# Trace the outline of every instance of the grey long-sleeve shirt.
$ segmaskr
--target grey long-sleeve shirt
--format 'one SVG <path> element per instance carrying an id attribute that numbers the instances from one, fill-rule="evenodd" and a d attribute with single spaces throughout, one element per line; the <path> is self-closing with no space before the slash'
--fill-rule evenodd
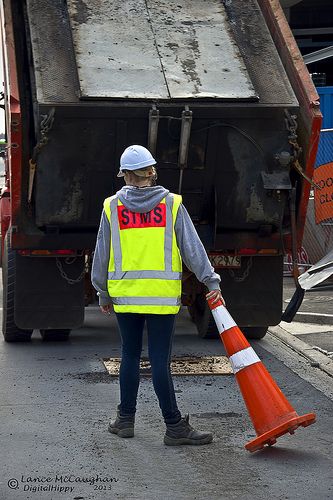
<path id="1" fill-rule="evenodd" d="M 190 217 L 185 207 L 181 204 L 178 211 L 175 226 L 175 230 L 178 247 L 182 258 L 187 268 L 195 274 L 198 280 L 206 285 L 209 290 L 219 289 L 220 277 L 214 270 L 209 260 L 204 247 L 198 235 Z M 104 210 L 103 210 L 100 223 L 92 267 L 92 283 L 94 287 L 98 292 L 100 305 L 106 305 L 112 303 L 112 299 L 109 295 L 107 289 L 107 281 L 111 234 L 110 225 Z M 124 205 L 133 212 L 146 213 L 153 209 L 170 192 L 162 186 L 139 188 L 132 186 L 124 186 L 117 194 Z"/>

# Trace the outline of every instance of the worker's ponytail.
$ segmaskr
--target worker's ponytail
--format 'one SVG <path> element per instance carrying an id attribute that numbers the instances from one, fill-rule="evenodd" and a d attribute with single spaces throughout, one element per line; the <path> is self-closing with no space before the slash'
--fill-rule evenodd
<path id="1" fill-rule="evenodd" d="M 156 168 L 153 166 L 152 165 L 151 169 L 153 173 L 153 174 L 150 179 L 151 181 L 151 185 L 154 186 L 156 185 L 156 182 L 158 177 Z"/>

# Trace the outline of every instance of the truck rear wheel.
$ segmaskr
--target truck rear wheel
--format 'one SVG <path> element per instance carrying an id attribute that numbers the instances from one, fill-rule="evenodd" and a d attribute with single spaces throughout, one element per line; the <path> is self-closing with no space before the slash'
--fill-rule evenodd
<path id="1" fill-rule="evenodd" d="M 9 237 L 9 232 L 7 232 L 4 243 L 4 253 L 2 261 L 3 292 L 3 335 L 6 342 L 19 342 L 30 341 L 33 330 L 31 329 L 27 330 L 18 328 L 14 320 L 14 313 L 15 309 L 14 298 L 15 294 L 14 293 L 16 282 L 16 268 L 15 263 L 16 251 L 10 248 Z"/>
<path id="2" fill-rule="evenodd" d="M 44 329 L 40 329 L 40 333 L 43 340 L 46 341 L 66 341 L 70 338 L 69 337 L 71 330 L 69 329 L 48 329 L 50 330 Z"/>

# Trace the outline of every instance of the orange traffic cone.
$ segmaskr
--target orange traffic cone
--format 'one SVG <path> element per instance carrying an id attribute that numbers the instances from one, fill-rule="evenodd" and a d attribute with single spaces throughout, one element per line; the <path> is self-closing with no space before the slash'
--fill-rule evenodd
<path id="1" fill-rule="evenodd" d="M 246 444 L 245 448 L 251 452 L 261 449 L 266 445 L 272 445 L 276 443 L 277 438 L 288 432 L 292 435 L 299 426 L 305 427 L 315 422 L 316 418 L 314 413 L 299 416 L 284 395 L 240 330 L 227 310 L 220 301 L 212 305 L 212 299 L 208 299 L 208 303 L 214 317 L 219 333 L 227 354 L 258 437 Z"/>

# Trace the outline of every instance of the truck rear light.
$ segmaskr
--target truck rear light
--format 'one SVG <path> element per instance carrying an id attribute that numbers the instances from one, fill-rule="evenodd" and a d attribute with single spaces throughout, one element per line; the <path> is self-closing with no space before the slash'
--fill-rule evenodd
<path id="1" fill-rule="evenodd" d="M 262 249 L 258 251 L 258 254 L 265 255 L 276 255 L 278 254 L 278 250 L 276 249 Z"/>
<path id="2" fill-rule="evenodd" d="M 278 250 L 276 249 L 256 249 L 245 248 L 237 250 L 237 255 L 243 255 L 241 256 L 251 255 L 276 255 L 278 254 Z"/>
<path id="3" fill-rule="evenodd" d="M 255 249 L 247 248 L 242 248 L 238 250 L 237 251 L 237 255 L 253 255 L 259 252 Z"/>
<path id="4" fill-rule="evenodd" d="M 76 255 L 77 251 L 75 250 L 59 249 L 61 250 L 54 250 L 53 249 L 52 254 L 59 255 Z"/>
<path id="5" fill-rule="evenodd" d="M 78 252 L 75 250 L 62 249 L 56 250 L 45 250 L 37 249 L 35 250 L 18 250 L 18 254 L 24 256 L 75 256 Z"/>

